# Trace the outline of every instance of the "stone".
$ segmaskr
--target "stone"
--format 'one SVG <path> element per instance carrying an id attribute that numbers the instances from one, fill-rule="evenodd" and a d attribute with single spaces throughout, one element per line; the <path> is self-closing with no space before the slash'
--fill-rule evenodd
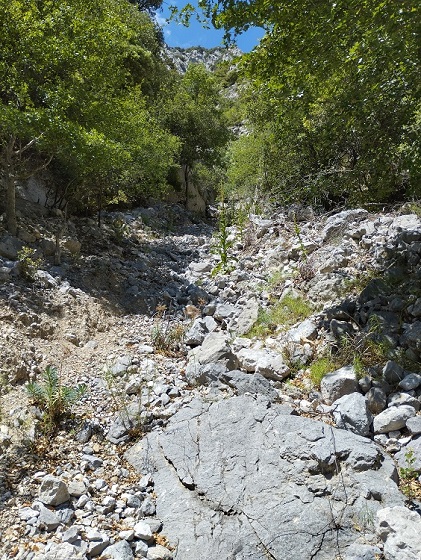
<path id="1" fill-rule="evenodd" d="M 144 541 L 140 540 L 136 542 L 135 547 L 135 552 L 136 556 L 138 556 L 142 558 L 146 558 L 148 550 L 148 544 Z"/>
<path id="2" fill-rule="evenodd" d="M 141 515 L 144 516 L 151 516 L 155 515 L 156 509 L 154 501 L 147 497 L 142 503 L 140 509 Z"/>
<path id="3" fill-rule="evenodd" d="M 237 315 L 239 311 L 235 305 L 229 304 L 223 303 L 225 304 L 217 304 L 213 316 L 214 319 L 220 322 L 225 321 L 231 319 Z"/>
<path id="4" fill-rule="evenodd" d="M 337 427 L 351 431 L 362 436 L 366 436 L 369 435 L 372 416 L 369 412 L 365 397 L 359 393 L 351 393 L 340 398 L 332 403 L 332 411 Z"/>
<path id="5" fill-rule="evenodd" d="M 284 379 L 289 373 L 289 367 L 284 362 L 282 355 L 270 350 L 264 349 L 243 348 L 236 354 L 238 359 L 240 367 L 246 371 L 260 373 L 264 378 L 280 381 Z"/>
<path id="6" fill-rule="evenodd" d="M 316 339 L 318 334 L 318 330 L 315 322 L 311 319 L 306 319 L 297 326 L 287 331 L 286 336 L 287 341 L 301 344 L 307 341 Z"/>
<path id="7" fill-rule="evenodd" d="M 24 507 L 19 509 L 18 514 L 20 519 L 24 521 L 27 521 L 32 518 L 40 516 L 40 512 L 30 507 Z"/>
<path id="8" fill-rule="evenodd" d="M 253 326 L 256 322 L 258 318 L 259 309 L 259 305 L 256 299 L 253 298 L 249 300 L 240 313 L 237 319 L 237 322 L 235 330 L 237 335 L 241 336 L 247 334 L 251 330 Z"/>
<path id="9" fill-rule="evenodd" d="M 421 375 L 414 373 L 410 373 L 404 377 L 399 383 L 399 387 L 406 391 L 409 391 L 417 389 L 421 384 Z"/>
<path id="10" fill-rule="evenodd" d="M 335 338 L 338 340 L 340 340 L 345 337 L 353 334 L 353 329 L 351 324 L 345 321 L 341 321 L 336 319 L 332 319 L 329 326 L 330 330 Z"/>
<path id="11" fill-rule="evenodd" d="M 404 371 L 402 367 L 394 361 L 390 360 L 385 365 L 382 372 L 382 376 L 385 381 L 391 385 L 395 385 L 399 383 L 404 377 Z"/>
<path id="12" fill-rule="evenodd" d="M 43 504 L 55 506 L 65 502 L 69 500 L 70 496 L 66 484 L 61 480 L 57 478 L 50 475 L 46 475 L 42 481 L 39 495 L 39 499 Z"/>
<path id="13" fill-rule="evenodd" d="M 376 416 L 373 421 L 373 430 L 375 434 L 386 433 L 404 428 L 408 419 L 416 414 L 415 410 L 412 406 L 405 405 L 395 406 L 388 408 Z"/>
<path id="14" fill-rule="evenodd" d="M 207 317 L 201 318 L 196 319 L 191 327 L 185 335 L 184 340 L 185 344 L 192 346 L 201 345 L 206 335 L 210 333 L 215 331 L 217 327 L 216 321 L 212 317 L 208 316 Z"/>
<path id="15" fill-rule="evenodd" d="M 46 507 L 41 503 L 36 503 L 33 508 L 39 511 L 39 516 L 37 520 L 38 527 L 45 530 L 49 532 L 53 531 L 59 526 L 61 522 L 59 517 L 57 514 Z"/>
<path id="16" fill-rule="evenodd" d="M 207 272 L 211 272 L 212 270 L 212 265 L 210 262 L 196 263 L 198 262 L 193 262 L 191 263 L 190 263 L 189 267 L 192 272 L 193 273 L 199 275 Z"/>
<path id="17" fill-rule="evenodd" d="M 369 214 L 366 210 L 360 209 L 356 209 L 354 210 L 348 210 L 340 212 L 328 218 L 322 233 L 324 241 L 326 241 L 335 235 L 337 235 L 344 231 L 354 221 L 365 217 Z"/>
<path id="18" fill-rule="evenodd" d="M 417 352 L 421 352 L 421 321 L 416 321 L 408 325 L 404 326 L 402 335 L 400 338 L 400 344 L 403 346 L 409 346 L 409 348 Z"/>
<path id="19" fill-rule="evenodd" d="M 128 369 L 132 362 L 132 357 L 128 355 L 127 355 L 119 357 L 110 367 L 109 370 L 114 376 L 121 376 L 125 373 L 126 373 Z"/>
<path id="20" fill-rule="evenodd" d="M 382 504 L 402 505 L 404 499 L 396 485 L 396 471 L 392 459 L 368 439 L 307 418 L 286 414 L 281 405 L 270 404 L 263 397 L 239 396 L 211 403 L 196 398 L 182 407 L 169 421 L 164 430 L 152 432 L 125 453 L 125 457 L 139 473 L 143 471 L 146 458 L 155 466 L 154 487 L 157 497 L 157 511 L 170 545 L 177 546 L 176 557 L 185 560 L 228 558 L 267 560 L 268 556 L 281 559 L 286 558 L 330 560 L 357 540 L 360 535 L 354 521 L 363 510 L 373 517 Z M 340 531 L 324 530 L 340 520 Z"/>
<path id="21" fill-rule="evenodd" d="M 421 557 L 421 518 L 419 514 L 402 506 L 395 506 L 393 507 L 388 507 L 378 510 L 376 514 L 376 531 L 384 543 L 384 555 L 386 560 L 419 560 Z"/>
<path id="22" fill-rule="evenodd" d="M 387 400 L 387 407 L 406 405 L 411 406 L 417 411 L 419 411 L 421 405 L 419 400 L 409 394 L 404 392 L 394 393 L 390 395 Z"/>
<path id="23" fill-rule="evenodd" d="M 229 338 L 224 332 L 213 332 L 206 336 L 201 346 L 195 348 L 189 352 L 188 356 L 189 364 L 199 365 L 216 362 L 221 362 L 229 369 L 234 369 L 238 366 L 238 361 L 231 349 L 229 342 Z"/>
<path id="24" fill-rule="evenodd" d="M 143 540 L 150 541 L 153 537 L 151 529 L 149 525 L 143 521 L 139 521 L 139 522 L 135 524 L 133 528 L 135 535 L 135 537 Z"/>
<path id="25" fill-rule="evenodd" d="M 356 378 L 355 371 L 353 367 L 349 365 L 341 368 L 324 376 L 321 382 L 321 393 L 323 398 L 327 404 L 331 404 L 342 396 L 358 391 L 358 382 Z"/>
<path id="26" fill-rule="evenodd" d="M 86 486 L 83 481 L 73 480 L 68 483 L 68 491 L 70 496 L 76 497 L 78 498 L 83 495 L 86 491 Z"/>
<path id="27" fill-rule="evenodd" d="M 219 380 L 234 389 L 238 395 L 243 395 L 247 393 L 264 395 L 268 400 L 272 402 L 276 400 L 278 396 L 278 394 L 269 381 L 259 373 L 249 374 L 251 373 L 245 373 L 239 370 L 228 371 L 219 375 Z"/>
<path id="28" fill-rule="evenodd" d="M 100 468 L 103 464 L 103 460 L 99 457 L 89 454 L 86 454 L 82 455 L 82 460 L 87 462 L 91 468 L 95 470 L 95 469 Z"/>
<path id="29" fill-rule="evenodd" d="M 88 552 L 91 557 L 97 556 L 101 554 L 108 546 L 110 542 L 110 541 L 108 537 L 105 533 L 102 535 L 100 540 L 90 542 L 88 546 Z"/>
<path id="30" fill-rule="evenodd" d="M 18 252 L 23 248 L 24 244 L 21 240 L 13 236 L 7 235 L 0 240 L 0 257 L 5 257 L 6 259 L 17 260 L 18 256 Z"/>
<path id="31" fill-rule="evenodd" d="M 101 554 L 102 558 L 118 560 L 133 560 L 134 556 L 130 544 L 126 540 L 122 540 L 112 545 L 107 547 Z"/>
<path id="32" fill-rule="evenodd" d="M 158 544 L 156 545 L 148 548 L 147 557 L 146 555 L 147 560 L 171 560 L 173 559 L 173 555 L 171 551 L 165 547 L 162 546 Z"/>
<path id="33" fill-rule="evenodd" d="M 227 367 L 222 363 L 219 362 L 215 363 L 209 363 L 201 365 L 192 361 L 188 363 L 186 370 L 186 378 L 189 383 L 194 386 L 207 385 L 218 381 L 221 375 L 227 371 Z"/>
<path id="34" fill-rule="evenodd" d="M 52 548 L 47 552 L 43 554 L 35 556 L 34 560 L 81 560 L 81 558 L 86 558 L 85 556 L 81 557 L 81 555 L 77 552 L 76 548 L 69 543 L 63 543 L 59 544 L 54 544 Z"/>
<path id="35" fill-rule="evenodd" d="M 378 414 L 383 411 L 386 407 L 387 401 L 387 397 L 385 392 L 381 388 L 375 387 L 371 387 L 371 389 L 367 392 L 365 396 L 367 403 L 367 405 L 371 413 Z"/>
<path id="36" fill-rule="evenodd" d="M 374 560 L 377 558 L 381 558 L 382 553 L 379 547 L 373 545 L 357 543 L 353 543 L 345 552 L 345 555 L 343 556 L 343 560 Z"/>
<path id="37" fill-rule="evenodd" d="M 414 435 L 421 434 L 421 416 L 410 417 L 406 422 L 406 426 L 410 433 Z"/>
<path id="38" fill-rule="evenodd" d="M 62 541 L 65 542 L 72 543 L 76 541 L 79 537 L 79 529 L 75 526 L 68 528 L 63 534 L 62 537 Z"/>
<path id="39" fill-rule="evenodd" d="M 412 438 L 406 445 L 402 446 L 400 451 L 395 454 L 395 460 L 397 461 L 400 468 L 408 468 L 409 466 L 407 458 L 408 451 L 414 459 L 414 461 L 410 467 L 419 473 L 421 473 L 421 436 L 417 436 Z"/>

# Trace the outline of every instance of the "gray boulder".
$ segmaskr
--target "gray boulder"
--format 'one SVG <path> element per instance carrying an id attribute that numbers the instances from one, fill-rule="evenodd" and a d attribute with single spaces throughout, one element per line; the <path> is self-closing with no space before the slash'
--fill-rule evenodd
<path id="1" fill-rule="evenodd" d="M 264 349 L 242 348 L 237 354 L 237 356 L 240 367 L 246 371 L 259 373 L 268 379 L 272 379 L 276 381 L 282 381 L 289 373 L 289 367 L 284 362 L 282 355 L 270 350 Z"/>
<path id="2" fill-rule="evenodd" d="M 302 343 L 306 341 L 316 339 L 318 334 L 318 330 L 314 320 L 310 319 L 306 319 L 297 326 L 289 330 L 286 334 L 286 340 L 297 343 Z"/>
<path id="3" fill-rule="evenodd" d="M 43 478 L 40 489 L 39 499 L 43 504 L 55 506 L 70 500 L 70 496 L 67 487 L 65 483 L 59 479 L 50 475 L 48 475 Z"/>
<path id="4" fill-rule="evenodd" d="M 149 547 L 148 550 L 146 558 L 148 560 L 171 560 L 173 559 L 173 555 L 171 551 L 165 547 L 161 545 L 157 544 L 157 545 Z"/>
<path id="5" fill-rule="evenodd" d="M 359 538 L 354 521 L 365 510 L 372 518 L 381 504 L 402 505 L 403 499 L 392 477 L 397 477 L 393 461 L 368 439 L 309 419 L 287 414 L 281 405 L 269 405 L 265 399 L 241 396 L 209 404 L 196 398 L 173 416 L 164 431 L 151 433 L 127 452 L 124 457 L 141 473 L 146 459 L 155 466 L 154 479 L 158 513 L 171 545 L 178 544 L 173 558 L 181 560 L 195 560 L 205 558 L 264 560 L 268 558 L 312 558 L 316 560 L 331 560 L 337 556 L 338 548 L 343 552 Z"/>
<path id="6" fill-rule="evenodd" d="M 324 240 L 325 241 L 337 234 L 342 233 L 342 235 L 352 222 L 358 219 L 364 218 L 368 216 L 368 212 L 363 209 L 357 209 L 353 210 L 348 210 L 340 212 L 328 218 L 322 233 Z"/>
<path id="7" fill-rule="evenodd" d="M 337 427 L 351 431 L 362 436 L 367 436 L 370 431 L 370 427 L 372 420 L 372 416 L 368 409 L 365 397 L 359 393 L 352 393 L 348 395 L 345 395 L 333 403 L 333 414 Z"/>
<path id="8" fill-rule="evenodd" d="M 416 373 L 408 373 L 401 382 L 400 380 L 399 387 L 401 388 L 405 391 L 409 391 L 417 389 L 421 384 L 421 375 L 420 375 Z"/>
<path id="9" fill-rule="evenodd" d="M 384 555 L 386 560 L 419 560 L 421 557 L 421 517 L 417 513 L 402 506 L 395 506 L 393 507 L 388 507 L 378 510 L 376 516 L 376 530 L 384 543 Z"/>
<path id="10" fill-rule="evenodd" d="M 377 414 L 381 412 L 385 409 L 387 402 L 387 396 L 384 390 L 379 387 L 371 387 L 369 391 L 367 392 L 365 397 L 367 402 L 367 405 L 369 409 L 373 414 Z"/>
<path id="11" fill-rule="evenodd" d="M 258 318 L 259 307 L 258 303 L 256 299 L 250 299 L 239 315 L 237 321 L 236 329 L 236 333 L 240 336 L 248 333 L 256 322 Z"/>
<path id="12" fill-rule="evenodd" d="M 196 319 L 191 327 L 185 335 L 184 340 L 185 343 L 190 346 L 196 346 L 201 345 L 207 334 L 208 334 L 216 330 L 217 324 L 215 320 L 209 316 L 204 317 Z"/>
<path id="13" fill-rule="evenodd" d="M 375 434 L 386 433 L 392 431 L 399 430 L 405 427 L 407 420 L 411 417 L 415 416 L 416 413 L 414 408 L 408 405 L 402 405 L 400 406 L 393 406 L 385 410 L 375 417 L 373 421 L 373 430 Z"/>
<path id="14" fill-rule="evenodd" d="M 7 235 L 0 240 L 0 257 L 4 257 L 8 259 L 16 260 L 19 251 L 23 248 L 24 244 L 21 240 L 15 237 Z"/>
<path id="15" fill-rule="evenodd" d="M 68 543 L 60 543 L 62 544 L 54 545 L 46 554 L 36 555 L 33 560 L 83 560 L 87 557 L 78 553 L 75 547 Z"/>
<path id="16" fill-rule="evenodd" d="M 350 365 L 341 368 L 324 376 L 321 382 L 321 392 L 323 398 L 327 404 L 331 404 L 342 396 L 358 391 L 359 387 L 354 368 Z"/>
<path id="17" fill-rule="evenodd" d="M 343 559 L 344 560 L 373 560 L 381 557 L 381 551 L 379 547 L 371 545 L 365 544 L 355 543 L 349 547 Z"/>
<path id="18" fill-rule="evenodd" d="M 195 366 L 206 364 L 208 363 L 221 362 L 229 369 L 234 369 L 238 366 L 238 361 L 231 349 L 229 342 L 229 338 L 224 332 L 213 332 L 206 336 L 201 346 L 195 348 L 189 352 L 188 357 L 189 364 Z"/>
<path id="19" fill-rule="evenodd" d="M 386 364 L 383 369 L 382 374 L 383 378 L 388 384 L 393 385 L 398 384 L 404 377 L 404 371 L 402 367 L 394 361 L 390 360 Z"/>
<path id="20" fill-rule="evenodd" d="M 102 558 L 118 560 L 133 560 L 134 556 L 130 544 L 126 540 L 122 540 L 112 545 L 107 547 L 101 554 Z"/>
<path id="21" fill-rule="evenodd" d="M 421 416 L 414 416 L 416 417 L 412 417 L 407 420 L 406 425 L 407 428 L 411 434 L 416 435 L 421 434 Z"/>
<path id="22" fill-rule="evenodd" d="M 220 381 L 235 389 L 238 395 L 244 395 L 245 393 L 258 394 L 265 396 L 271 402 L 278 398 L 278 394 L 269 381 L 260 374 L 256 373 L 252 374 L 245 373 L 237 370 L 222 373 L 219 377 Z"/>

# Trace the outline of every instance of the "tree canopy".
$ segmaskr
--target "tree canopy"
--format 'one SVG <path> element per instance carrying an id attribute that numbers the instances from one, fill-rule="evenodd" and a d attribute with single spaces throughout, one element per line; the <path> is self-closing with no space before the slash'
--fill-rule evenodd
<path id="1" fill-rule="evenodd" d="M 93 200 L 97 201 L 108 191 L 108 198 L 156 189 L 164 183 L 178 149 L 178 140 L 160 127 L 148 104 L 148 97 L 159 89 L 159 74 L 165 68 L 159 57 L 160 45 L 155 26 L 150 17 L 124 0 L 68 0 L 64 2 L 28 0 L 0 0 L 0 37 L 2 56 L 0 63 L 1 104 L 0 117 L 1 182 L 7 193 L 9 230 L 17 230 L 12 214 L 15 183 L 50 160 L 59 169 L 77 194 L 73 199 L 90 206 Z"/>
<path id="2" fill-rule="evenodd" d="M 202 0 L 198 3 L 216 26 L 238 33 L 253 25 L 262 26 L 267 31 L 259 46 L 247 58 L 247 75 L 252 87 L 252 103 L 248 106 L 249 127 L 258 135 L 271 139 L 271 151 L 278 154 L 270 162 L 271 187 L 280 194 L 321 200 L 326 203 L 330 200 L 391 200 L 420 194 L 420 150 L 418 140 L 420 117 L 420 17 L 418 3 L 408 0 L 389 2 L 383 0 L 321 1 L 316 3 L 311 0 L 268 2 L 264 0 Z"/>

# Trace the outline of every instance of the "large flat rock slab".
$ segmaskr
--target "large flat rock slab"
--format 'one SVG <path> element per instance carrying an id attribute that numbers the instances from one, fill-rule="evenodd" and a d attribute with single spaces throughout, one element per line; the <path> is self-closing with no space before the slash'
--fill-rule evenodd
<path id="1" fill-rule="evenodd" d="M 320 560 L 330 560 L 340 555 L 365 532 L 371 534 L 375 529 L 363 520 L 374 519 L 378 508 L 404 504 L 393 478 L 397 475 L 392 460 L 368 439 L 309 419 L 291 415 L 288 407 L 270 404 L 264 399 L 242 395 L 210 404 L 197 399 L 175 414 L 164 431 L 151 433 L 126 453 L 126 458 L 141 473 L 152 472 L 157 496 L 157 515 L 163 522 L 163 532 L 175 548 L 174 557 L 179 560 L 196 560 L 200 558 L 217 558 L 221 560 L 257 560 L 297 558 Z"/>

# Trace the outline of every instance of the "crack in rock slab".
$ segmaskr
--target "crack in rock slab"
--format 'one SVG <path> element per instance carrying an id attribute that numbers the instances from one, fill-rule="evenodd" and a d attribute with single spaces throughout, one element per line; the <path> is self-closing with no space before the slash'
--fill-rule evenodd
<path id="1" fill-rule="evenodd" d="M 393 479 L 396 473 L 393 461 L 368 439 L 309 419 L 291 415 L 288 407 L 269 404 L 265 399 L 240 396 L 210 404 L 197 399 L 174 415 L 165 430 L 149 434 L 126 453 L 126 459 L 141 473 L 153 466 L 158 515 L 164 523 L 164 533 L 176 548 L 176 560 L 196 560 L 200 558 L 217 558 L 223 560 L 258 560 L 296 558 L 313 558 L 319 560 L 330 560 L 346 550 L 361 534 L 355 530 L 356 520 L 375 516 L 375 512 L 386 504 L 403 505 L 403 499 Z M 366 527 L 367 533 L 373 533 L 372 528 Z"/>

